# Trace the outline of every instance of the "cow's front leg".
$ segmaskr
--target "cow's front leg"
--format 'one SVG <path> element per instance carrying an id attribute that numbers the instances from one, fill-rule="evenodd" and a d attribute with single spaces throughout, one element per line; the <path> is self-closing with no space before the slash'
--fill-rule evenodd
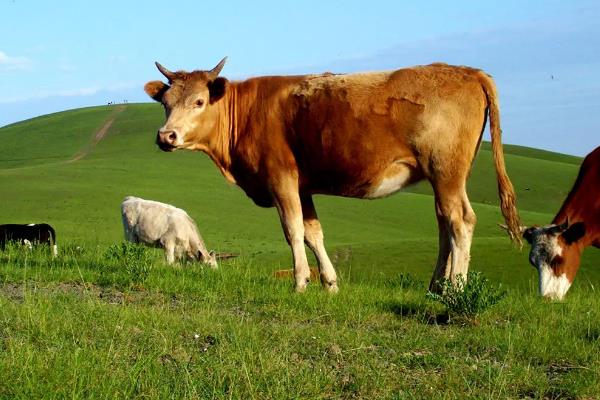
<path id="1" fill-rule="evenodd" d="M 163 246 L 165 250 L 165 255 L 167 264 L 173 264 L 175 260 L 175 242 L 171 240 L 166 240 L 163 244 Z"/>
<path id="2" fill-rule="evenodd" d="M 311 195 L 301 197 L 302 210 L 305 238 L 305 242 L 313 252 L 317 259 L 320 273 L 321 283 L 326 290 L 332 293 L 337 293 L 338 289 L 336 272 L 329 258 L 324 245 L 324 239 L 322 230 Z"/>
<path id="3" fill-rule="evenodd" d="M 304 243 L 304 228 L 301 203 L 297 185 L 290 184 L 288 185 L 282 185 L 274 190 L 275 204 L 279 213 L 281 224 L 287 241 L 291 248 L 293 257 L 295 282 L 295 288 L 296 292 L 304 292 L 310 280 L 310 270 L 308 264 Z"/>

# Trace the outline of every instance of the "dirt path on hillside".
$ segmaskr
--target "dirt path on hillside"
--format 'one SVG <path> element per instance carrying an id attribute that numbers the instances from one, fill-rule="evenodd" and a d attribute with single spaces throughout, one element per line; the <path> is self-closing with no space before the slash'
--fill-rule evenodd
<path id="1" fill-rule="evenodd" d="M 67 163 L 75 162 L 82 159 L 87 156 L 106 135 L 113 123 L 117 116 L 126 109 L 126 105 L 118 105 L 109 116 L 105 122 L 100 129 L 93 133 L 91 137 L 89 142 L 74 155 L 71 159 L 67 160 Z"/>

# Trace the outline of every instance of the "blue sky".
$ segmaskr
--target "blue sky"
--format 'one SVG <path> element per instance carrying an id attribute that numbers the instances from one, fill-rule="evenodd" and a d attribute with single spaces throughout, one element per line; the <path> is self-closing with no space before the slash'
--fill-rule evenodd
<path id="1" fill-rule="evenodd" d="M 126 99 L 130 102 L 149 101 L 141 89 L 146 81 L 162 78 L 152 63 L 156 60 L 171 69 L 210 69 L 224 56 L 230 56 L 222 75 L 234 80 L 264 74 L 308 73 L 324 71 L 343 72 L 392 69 L 438 61 L 480 67 L 495 77 L 500 92 L 501 114 L 505 142 L 542 148 L 571 154 L 584 155 L 600 144 L 600 1 L 506 1 L 498 2 L 452 1 L 310 1 L 296 2 L 274 1 L 171 1 L 64 1 L 0 0 L 0 126 L 50 112 Z"/>

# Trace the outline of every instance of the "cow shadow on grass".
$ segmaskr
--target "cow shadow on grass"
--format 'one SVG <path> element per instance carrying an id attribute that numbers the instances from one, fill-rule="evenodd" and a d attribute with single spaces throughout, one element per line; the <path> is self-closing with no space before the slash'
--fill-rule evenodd
<path id="1" fill-rule="evenodd" d="M 383 304 L 383 309 L 388 312 L 390 312 L 403 319 L 408 318 L 413 319 L 428 325 L 448 325 L 450 322 L 450 318 L 447 311 L 441 312 L 426 304 L 414 302 L 389 302 Z"/>
<path id="2" fill-rule="evenodd" d="M 427 289 L 427 282 L 409 272 L 403 272 L 390 277 L 385 277 L 382 283 L 385 287 L 393 291 L 403 291 L 408 294 L 404 300 L 400 301 L 388 301 L 382 303 L 382 309 L 386 312 L 390 312 L 403 319 L 409 318 L 430 325 L 447 325 L 451 321 L 447 311 L 442 312 L 430 303 L 417 300 L 421 295 L 425 297 L 425 292 Z"/>

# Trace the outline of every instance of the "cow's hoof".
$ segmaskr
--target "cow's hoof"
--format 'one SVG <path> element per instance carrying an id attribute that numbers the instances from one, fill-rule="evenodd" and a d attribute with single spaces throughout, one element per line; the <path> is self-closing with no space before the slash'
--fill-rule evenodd
<path id="1" fill-rule="evenodd" d="M 429 286 L 429 292 L 433 293 L 434 294 L 442 295 L 443 293 L 443 289 L 440 283 L 437 281 L 434 282 L 432 281 Z"/>
<path id="2" fill-rule="evenodd" d="M 296 280 L 295 291 L 297 293 L 304 293 L 309 282 L 309 279 L 305 279 L 307 280 L 297 281 Z"/>
<path id="3" fill-rule="evenodd" d="M 328 293 L 335 294 L 339 292 L 339 288 L 336 281 L 325 282 L 325 280 L 323 283 L 323 287 Z"/>

